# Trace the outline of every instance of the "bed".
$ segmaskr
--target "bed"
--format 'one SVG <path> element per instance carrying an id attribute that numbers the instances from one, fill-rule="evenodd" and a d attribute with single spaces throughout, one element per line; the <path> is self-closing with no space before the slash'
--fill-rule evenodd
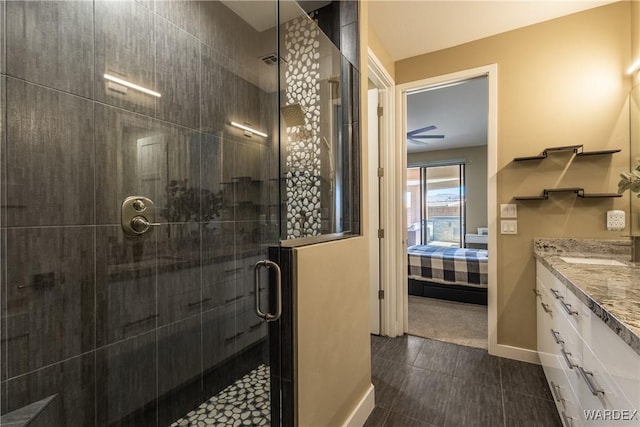
<path id="1" fill-rule="evenodd" d="M 479 249 L 455 248 L 430 245 L 415 245 L 408 248 L 408 284 L 409 294 L 485 305 L 487 304 L 487 250 Z"/>

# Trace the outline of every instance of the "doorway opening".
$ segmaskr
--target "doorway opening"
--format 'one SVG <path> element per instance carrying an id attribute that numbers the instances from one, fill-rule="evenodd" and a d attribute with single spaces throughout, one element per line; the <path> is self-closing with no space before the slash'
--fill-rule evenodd
<path id="1" fill-rule="evenodd" d="M 405 185 L 406 262 L 408 266 L 407 289 L 407 333 L 433 339 L 486 349 L 488 348 L 488 322 L 487 299 L 488 278 L 487 155 L 489 104 L 488 79 L 486 74 L 449 82 L 416 87 L 406 93 L 405 138 L 407 162 Z"/>

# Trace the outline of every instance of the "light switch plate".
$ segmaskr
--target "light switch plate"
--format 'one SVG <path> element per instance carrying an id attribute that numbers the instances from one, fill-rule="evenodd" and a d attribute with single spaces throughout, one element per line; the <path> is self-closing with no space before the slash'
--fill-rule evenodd
<path id="1" fill-rule="evenodd" d="M 517 218 L 517 205 L 515 204 L 501 204 L 500 207 L 500 213 L 501 218 Z"/>
<path id="2" fill-rule="evenodd" d="M 517 234 L 517 221 L 515 220 L 501 220 L 501 234 Z"/>

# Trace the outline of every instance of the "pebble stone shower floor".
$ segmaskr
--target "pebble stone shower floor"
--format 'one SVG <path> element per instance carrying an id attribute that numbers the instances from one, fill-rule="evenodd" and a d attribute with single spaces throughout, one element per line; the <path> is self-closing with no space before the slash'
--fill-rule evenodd
<path id="1" fill-rule="evenodd" d="M 235 426 L 270 426 L 270 395 L 269 367 L 263 364 L 258 367 L 220 392 L 180 419 L 172 423 L 170 427 L 183 426 Z"/>

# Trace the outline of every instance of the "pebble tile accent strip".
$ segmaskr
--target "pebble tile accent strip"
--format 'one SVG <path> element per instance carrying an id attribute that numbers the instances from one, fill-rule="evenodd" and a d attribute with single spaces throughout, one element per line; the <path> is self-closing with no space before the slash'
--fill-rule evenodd
<path id="1" fill-rule="evenodd" d="M 286 66 L 286 105 L 298 104 L 303 108 L 305 119 L 304 124 L 287 127 L 286 161 L 287 227 L 287 238 L 297 238 L 321 235 L 320 188 L 321 184 L 320 175 L 320 93 L 320 53 L 319 30 L 311 19 L 304 17 L 287 22 L 285 26 L 284 39 Z"/>
<path id="2" fill-rule="evenodd" d="M 235 427 L 244 426 L 270 426 L 270 368 L 265 365 L 261 365 L 202 404 L 197 408 L 175 422 L 169 427 L 187 426 L 208 427 L 231 426 Z"/>

